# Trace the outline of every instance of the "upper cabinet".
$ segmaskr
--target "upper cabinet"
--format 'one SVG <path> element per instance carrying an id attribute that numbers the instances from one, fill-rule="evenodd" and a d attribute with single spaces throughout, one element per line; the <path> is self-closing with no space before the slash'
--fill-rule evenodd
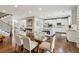
<path id="1" fill-rule="evenodd" d="M 34 16 L 30 17 L 27 17 L 26 20 L 26 31 L 31 32 L 33 32 L 34 28 Z"/>
<path id="2" fill-rule="evenodd" d="M 26 20 L 26 31 L 29 32 L 35 33 L 36 32 L 42 31 L 43 27 L 43 20 L 35 17 L 33 16 L 31 17 L 27 17 Z"/>

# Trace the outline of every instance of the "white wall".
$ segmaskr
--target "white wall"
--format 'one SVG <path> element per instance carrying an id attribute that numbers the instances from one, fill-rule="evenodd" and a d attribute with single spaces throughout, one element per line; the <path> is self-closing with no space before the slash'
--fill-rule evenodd
<path id="1" fill-rule="evenodd" d="M 41 32 L 43 29 L 43 19 L 35 18 L 34 21 L 34 32 Z"/>

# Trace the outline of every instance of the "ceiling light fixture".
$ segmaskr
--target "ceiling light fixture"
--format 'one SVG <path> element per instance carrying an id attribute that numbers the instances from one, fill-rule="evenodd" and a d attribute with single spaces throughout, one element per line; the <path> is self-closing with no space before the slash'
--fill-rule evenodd
<path id="1" fill-rule="evenodd" d="M 14 5 L 15 8 L 19 7 L 17 6 L 19 5 Z"/>
<path id="2" fill-rule="evenodd" d="M 42 14 L 40 17 L 41 18 L 43 18 Z"/>
<path id="3" fill-rule="evenodd" d="M 13 21 L 16 23 L 18 23 L 18 21 L 16 20 Z"/>
<path id="4" fill-rule="evenodd" d="M 48 14 L 47 16 L 48 18 L 52 18 L 53 17 L 52 14 Z"/>
<path id="5" fill-rule="evenodd" d="M 42 8 L 39 8 L 39 11 L 42 11 Z"/>
<path id="6" fill-rule="evenodd" d="M 29 11 L 29 14 L 33 13 L 31 12 L 33 11 Z"/>
<path id="7" fill-rule="evenodd" d="M 5 10 L 1 11 L 5 13 L 7 11 Z"/>

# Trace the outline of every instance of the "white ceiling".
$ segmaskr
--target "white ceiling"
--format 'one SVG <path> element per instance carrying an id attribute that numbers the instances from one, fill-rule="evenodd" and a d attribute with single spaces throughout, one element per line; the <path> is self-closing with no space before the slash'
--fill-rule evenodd
<path id="1" fill-rule="evenodd" d="M 17 7 L 16 5 L 14 8 L 14 5 L 0 5 L 0 11 L 3 12 L 11 14 L 13 14 L 13 17 L 17 19 L 17 18 L 21 18 L 30 16 L 43 17 L 49 17 L 58 15 L 63 14 L 61 15 L 70 14 L 69 12 L 71 11 L 72 6 L 70 5 L 61 5 L 63 6 L 59 5 L 20 5 Z M 41 9 L 42 7 L 42 11 Z"/>

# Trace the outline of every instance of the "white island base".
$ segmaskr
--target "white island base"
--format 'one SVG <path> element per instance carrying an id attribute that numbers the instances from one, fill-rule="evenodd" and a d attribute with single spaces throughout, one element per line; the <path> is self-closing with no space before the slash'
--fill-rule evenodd
<path id="1" fill-rule="evenodd" d="M 76 45 L 79 49 L 79 43 L 78 43 Z"/>

